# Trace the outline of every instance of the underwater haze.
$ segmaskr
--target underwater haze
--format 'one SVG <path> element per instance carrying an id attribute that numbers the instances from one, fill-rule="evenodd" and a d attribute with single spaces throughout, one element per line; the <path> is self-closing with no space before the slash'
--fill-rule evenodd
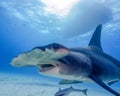
<path id="1" fill-rule="evenodd" d="M 115 96 L 98 85 L 94 83 L 71 84 L 69 85 L 60 85 L 58 84 L 61 79 L 44 76 L 38 73 L 38 69 L 34 67 L 24 67 L 18 68 L 10 65 L 11 60 L 19 54 L 30 50 L 35 47 L 44 45 L 52 43 L 59 43 L 68 47 L 87 47 L 93 32 L 97 25 L 102 24 L 103 28 L 101 38 L 102 47 L 105 52 L 119 60 L 120 60 L 120 0 L 0 0 L 0 96 L 54 96 L 57 91 L 60 88 L 64 89 L 70 87 L 71 85 L 75 88 L 84 89 L 88 89 L 87 96 Z M 117 82 L 111 86 L 111 87 L 118 92 L 120 92 L 120 82 Z M 85 96 L 83 93 L 77 92 L 73 92 L 68 96 Z"/>

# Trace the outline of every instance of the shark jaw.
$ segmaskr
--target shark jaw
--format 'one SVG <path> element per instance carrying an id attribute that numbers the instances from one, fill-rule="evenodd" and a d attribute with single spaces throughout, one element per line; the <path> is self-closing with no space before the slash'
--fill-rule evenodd
<path id="1" fill-rule="evenodd" d="M 52 69 L 56 67 L 55 65 L 49 64 L 45 64 L 41 65 L 37 65 L 39 66 L 39 70 L 40 72 L 44 72 Z"/>

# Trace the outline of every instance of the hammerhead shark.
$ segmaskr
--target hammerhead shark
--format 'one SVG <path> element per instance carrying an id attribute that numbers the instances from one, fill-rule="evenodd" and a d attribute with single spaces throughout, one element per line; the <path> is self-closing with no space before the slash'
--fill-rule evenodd
<path id="1" fill-rule="evenodd" d="M 102 25 L 98 25 L 94 32 L 92 37 L 87 47 L 73 48 L 68 48 L 60 44 L 56 43 L 49 44 L 45 46 L 37 47 L 36 47 L 29 51 L 21 54 L 16 57 L 11 61 L 11 65 L 18 67 L 27 66 L 35 66 L 39 68 L 39 72 L 44 75 L 51 76 L 64 79 L 58 84 L 68 84 L 86 82 L 94 82 L 96 83 L 116 96 L 120 96 L 120 93 L 119 93 L 114 90 L 109 86 L 110 85 L 120 80 L 120 61 L 117 60 L 111 56 L 105 53 L 102 48 L 101 43 L 101 35 Z M 106 83 L 110 84 L 108 86 Z"/>
<path id="2" fill-rule="evenodd" d="M 81 89 L 83 90 L 79 89 L 76 89 L 71 86 L 71 87 L 63 89 L 60 89 L 60 87 L 58 92 L 56 92 L 55 96 L 67 96 L 72 92 L 81 92 L 86 96 L 87 96 L 87 90 L 89 89 Z"/>

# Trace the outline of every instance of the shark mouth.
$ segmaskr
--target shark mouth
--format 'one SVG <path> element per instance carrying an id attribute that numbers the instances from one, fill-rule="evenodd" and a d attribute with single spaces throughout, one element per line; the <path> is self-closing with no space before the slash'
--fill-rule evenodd
<path id="1" fill-rule="evenodd" d="M 41 64 L 39 65 L 38 63 L 39 71 L 42 72 L 47 71 L 52 69 L 56 67 L 55 65 L 51 64 Z"/>

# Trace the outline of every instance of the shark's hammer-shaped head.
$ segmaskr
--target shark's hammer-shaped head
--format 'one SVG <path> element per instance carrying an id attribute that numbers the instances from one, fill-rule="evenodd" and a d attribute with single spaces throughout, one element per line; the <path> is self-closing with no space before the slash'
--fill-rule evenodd
<path id="1" fill-rule="evenodd" d="M 59 72 L 61 68 L 62 67 L 66 66 L 60 62 L 59 63 L 59 59 L 64 57 L 70 54 L 70 53 L 69 49 L 65 47 L 62 45 L 55 43 L 53 43 L 45 46 L 40 47 L 36 47 L 29 51 L 30 52 L 23 53 L 19 55 L 12 60 L 10 64 L 17 67 L 30 66 L 35 66 L 39 68 L 39 72 L 44 74 L 47 75 L 52 75 L 50 74 L 54 75 L 59 74 Z"/>
<path id="2" fill-rule="evenodd" d="M 56 77 L 58 78 L 69 79 L 71 80 L 72 79 L 76 76 L 86 76 L 86 73 L 88 76 L 89 71 L 89 63 L 88 65 L 89 60 L 87 60 L 85 56 L 83 56 L 78 53 L 73 52 L 69 49 L 65 47 L 62 45 L 55 43 L 53 43 L 48 45 L 40 47 L 36 47 L 29 51 L 30 52 L 23 53 L 19 55 L 12 60 L 11 65 L 18 67 L 29 66 L 35 66 L 39 68 L 39 72 L 44 75 Z M 86 71 L 87 69 L 88 71 Z"/>

